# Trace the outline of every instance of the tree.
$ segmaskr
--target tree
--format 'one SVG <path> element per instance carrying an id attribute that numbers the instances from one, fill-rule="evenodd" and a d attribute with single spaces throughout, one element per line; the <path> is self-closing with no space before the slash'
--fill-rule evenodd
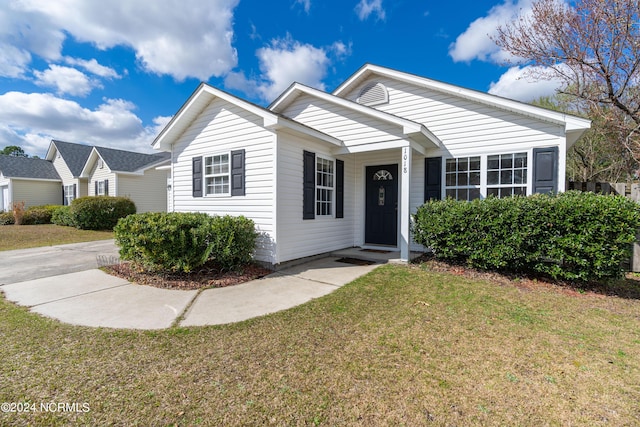
<path id="1" fill-rule="evenodd" d="M 500 27 L 494 40 L 496 44 L 524 64 L 535 66 L 528 68 L 530 76 L 539 79 L 559 78 L 565 85 L 559 92 L 569 95 L 586 104 L 594 121 L 601 120 L 610 126 L 610 134 L 615 137 L 616 142 L 633 156 L 636 161 L 640 160 L 640 2 L 636 0 L 576 0 L 570 4 L 559 0 L 535 0 L 530 13 L 522 13 L 511 22 Z"/>
<path id="2" fill-rule="evenodd" d="M 567 154 L 566 175 L 569 181 L 578 181 L 619 182 L 634 178 L 637 167 L 637 163 L 628 150 L 616 143 L 617 138 L 616 131 L 609 122 L 605 120 L 599 115 L 589 110 L 585 103 L 576 102 L 576 98 L 560 94 L 553 96 L 543 97 L 531 102 L 535 105 L 565 113 L 586 117 L 593 117 L 592 126 L 569 150 Z"/>
<path id="3" fill-rule="evenodd" d="M 2 150 L 0 150 L 0 154 L 19 157 L 28 157 L 28 156 L 21 147 L 17 146 L 7 146 Z"/>

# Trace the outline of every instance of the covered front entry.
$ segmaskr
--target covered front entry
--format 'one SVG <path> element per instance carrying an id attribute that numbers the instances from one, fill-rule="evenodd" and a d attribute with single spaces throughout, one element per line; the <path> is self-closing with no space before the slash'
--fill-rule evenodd
<path id="1" fill-rule="evenodd" d="M 398 230 L 397 226 L 398 216 L 398 164 L 387 164 L 389 165 L 370 166 L 366 167 L 366 196 L 365 229 L 365 244 L 371 244 L 397 246 L 397 234 Z"/>

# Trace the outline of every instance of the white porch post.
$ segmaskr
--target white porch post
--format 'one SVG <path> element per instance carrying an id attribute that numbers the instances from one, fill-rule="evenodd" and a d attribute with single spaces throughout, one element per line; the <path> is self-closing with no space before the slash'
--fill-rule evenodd
<path id="1" fill-rule="evenodd" d="M 399 211 L 400 219 L 400 257 L 401 261 L 408 262 L 410 257 L 410 244 L 411 240 L 410 233 L 410 185 L 412 158 L 412 149 L 408 145 L 402 148 L 401 175 L 401 191 Z"/>

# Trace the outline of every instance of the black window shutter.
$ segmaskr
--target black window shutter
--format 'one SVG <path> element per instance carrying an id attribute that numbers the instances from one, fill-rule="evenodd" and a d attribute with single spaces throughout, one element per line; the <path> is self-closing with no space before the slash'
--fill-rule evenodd
<path id="1" fill-rule="evenodd" d="M 303 154 L 303 219 L 315 219 L 315 175 L 316 171 L 315 160 L 315 153 L 304 151 Z"/>
<path id="2" fill-rule="evenodd" d="M 340 160 L 336 160 L 336 218 L 344 218 L 344 161 Z"/>
<path id="3" fill-rule="evenodd" d="M 192 197 L 203 197 L 202 185 L 203 187 L 203 162 L 202 156 L 192 158 Z"/>
<path id="4" fill-rule="evenodd" d="M 109 181 L 105 179 L 104 182 L 104 195 L 107 196 L 109 195 L 109 185 L 108 187 Z"/>
<path id="5" fill-rule="evenodd" d="M 533 193 L 554 193 L 558 191 L 558 147 L 550 147 L 546 148 L 535 148 L 533 151 Z"/>
<path id="6" fill-rule="evenodd" d="M 62 204 L 66 206 L 67 204 L 67 200 L 65 194 L 65 187 L 63 184 L 62 189 L 62 202 L 63 202 Z"/>
<path id="7" fill-rule="evenodd" d="M 77 197 L 77 184 L 73 184 L 73 199 L 76 199 Z"/>
<path id="8" fill-rule="evenodd" d="M 98 194 L 98 183 L 97 179 L 94 183 L 95 190 L 94 191 L 94 196 L 97 196 Z"/>
<path id="9" fill-rule="evenodd" d="M 442 193 L 442 168 L 442 157 L 425 158 L 425 175 L 424 198 L 425 202 L 432 200 L 440 200 Z"/>
<path id="10" fill-rule="evenodd" d="M 231 151 L 231 196 L 245 196 L 245 149 L 239 150 Z"/>

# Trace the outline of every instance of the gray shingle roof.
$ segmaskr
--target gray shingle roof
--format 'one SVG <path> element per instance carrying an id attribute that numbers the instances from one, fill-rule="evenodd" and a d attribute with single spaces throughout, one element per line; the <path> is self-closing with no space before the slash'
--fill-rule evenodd
<path id="1" fill-rule="evenodd" d="M 112 172 L 134 172 L 153 164 L 161 162 L 170 158 L 170 153 L 164 153 L 147 154 L 102 147 L 95 147 L 95 148 L 100 156 Z"/>
<path id="2" fill-rule="evenodd" d="M 55 140 L 51 141 L 55 146 L 69 168 L 74 177 L 79 177 L 91 152 L 93 147 L 86 145 Z"/>
<path id="3" fill-rule="evenodd" d="M 20 157 L 4 155 L 0 155 L 0 171 L 6 178 L 27 178 L 36 179 L 59 180 L 61 179 L 54 167 L 52 162 L 42 159 L 37 159 L 24 157 Z"/>

